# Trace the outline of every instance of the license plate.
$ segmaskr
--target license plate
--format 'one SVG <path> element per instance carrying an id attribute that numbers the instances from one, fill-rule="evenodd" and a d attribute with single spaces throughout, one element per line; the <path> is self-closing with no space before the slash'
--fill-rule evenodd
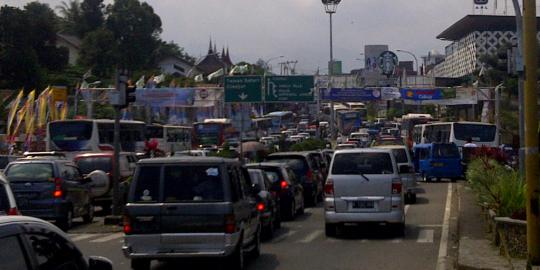
<path id="1" fill-rule="evenodd" d="M 374 202 L 372 201 L 353 201 L 353 205 L 352 203 L 353 208 L 374 208 Z"/>
<path id="2" fill-rule="evenodd" d="M 435 167 L 443 167 L 444 165 L 444 163 L 433 163 L 432 166 Z"/>

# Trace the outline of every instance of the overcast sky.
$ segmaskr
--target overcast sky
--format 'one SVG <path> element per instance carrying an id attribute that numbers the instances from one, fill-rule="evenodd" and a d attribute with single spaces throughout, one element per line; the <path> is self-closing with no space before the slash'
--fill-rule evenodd
<path id="1" fill-rule="evenodd" d="M 324 73 L 329 59 L 329 20 L 320 0 L 146 0 L 161 18 L 163 25 L 162 38 L 167 41 L 172 40 L 184 47 L 189 54 L 198 57 L 207 53 L 209 38 L 216 42 L 219 50 L 228 45 L 233 62 L 245 61 L 254 62 L 259 58 L 266 60 L 282 55 L 286 58 L 271 61 L 275 72 L 279 71 L 278 62 L 288 60 L 298 60 L 297 71 L 311 75 L 319 66 Z M 343 61 L 343 71 L 361 67 L 363 63 L 361 54 L 367 44 L 388 44 L 391 50 L 399 49 L 412 51 L 419 58 L 434 49 L 444 53 L 444 47 L 447 43 L 436 39 L 436 36 L 459 19 L 473 12 L 472 0 L 343 0 L 334 16 L 334 59 Z M 29 0 L 0 0 L 0 5 L 23 6 Z M 62 1 L 59 0 L 41 0 L 54 8 Z M 498 0 L 498 13 L 503 14 L 505 0 Z M 412 56 L 398 53 L 399 60 L 412 60 Z M 491 0 L 489 10 L 483 13 L 493 13 L 493 0 Z M 507 0 L 509 12 L 511 8 L 511 0 Z M 113 0 L 105 0 L 109 4 Z"/>

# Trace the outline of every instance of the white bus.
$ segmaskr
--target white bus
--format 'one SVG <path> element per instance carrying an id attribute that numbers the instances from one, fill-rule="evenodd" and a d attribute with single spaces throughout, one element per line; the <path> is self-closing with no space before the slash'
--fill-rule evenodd
<path id="1" fill-rule="evenodd" d="M 46 150 L 64 152 L 69 156 L 73 156 L 81 152 L 91 152 L 112 151 L 114 139 L 114 120 L 102 119 L 87 119 L 83 120 L 61 120 L 48 123 L 46 134 Z M 145 135 L 145 123 L 140 121 L 126 121 L 122 120 L 120 123 L 120 135 L 121 151 L 128 152 L 142 152 L 144 149 Z"/>
<path id="2" fill-rule="evenodd" d="M 146 125 L 146 139 L 149 140 L 154 139 L 158 141 L 158 148 L 166 152 L 173 153 L 177 151 L 191 150 L 193 128 L 186 126 L 162 125 L 158 124 Z"/>
<path id="3" fill-rule="evenodd" d="M 424 124 L 422 135 L 419 139 L 420 139 L 419 143 L 446 142 L 454 142 L 458 147 L 462 147 L 467 141 L 469 138 L 474 143 L 479 146 L 498 147 L 497 143 L 498 141 L 498 134 L 496 125 L 487 123 L 477 122 L 441 122 L 437 123 Z"/>

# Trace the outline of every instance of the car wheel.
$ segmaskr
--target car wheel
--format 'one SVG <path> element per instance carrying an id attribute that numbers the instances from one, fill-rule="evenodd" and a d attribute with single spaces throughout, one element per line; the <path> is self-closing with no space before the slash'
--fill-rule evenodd
<path id="1" fill-rule="evenodd" d="M 451 182 L 453 183 L 457 182 L 457 178 L 451 178 Z"/>
<path id="2" fill-rule="evenodd" d="M 276 221 L 275 222 L 275 217 L 272 217 L 270 222 L 265 226 L 264 231 L 265 239 L 272 239 L 272 238 L 274 234 L 275 225 L 274 225 Z"/>
<path id="3" fill-rule="evenodd" d="M 305 210 L 305 206 L 303 201 L 302 200 L 302 204 L 300 208 L 298 209 L 297 214 L 302 215 L 304 214 Z"/>
<path id="4" fill-rule="evenodd" d="M 150 267 L 151 261 L 147 259 L 132 259 L 131 262 L 131 268 L 134 270 L 146 270 L 150 269 Z"/>
<path id="5" fill-rule="evenodd" d="M 395 232 L 398 237 L 403 237 L 405 234 L 405 223 L 397 223 L 399 224 L 395 224 L 394 227 Z"/>
<path id="6" fill-rule="evenodd" d="M 410 197 L 410 202 L 411 204 L 415 204 L 417 201 L 417 194 L 413 193 L 412 193 Z"/>
<path id="7" fill-rule="evenodd" d="M 289 220 L 293 220 L 295 218 L 296 208 L 296 204 L 294 200 L 295 199 L 293 199 L 290 204 L 290 208 L 287 216 Z"/>
<path id="8" fill-rule="evenodd" d="M 224 266 L 224 269 L 239 270 L 243 270 L 244 268 L 244 253 L 242 241 L 243 241 L 240 237 L 240 240 L 236 249 L 230 256 L 226 258 L 226 262 Z"/>
<path id="9" fill-rule="evenodd" d="M 108 203 L 104 203 L 101 205 L 102 209 L 101 214 L 105 216 L 110 215 L 112 211 L 112 202 L 106 202 Z"/>
<path id="10" fill-rule="evenodd" d="M 64 217 L 57 219 L 56 222 L 57 226 L 61 229 L 65 231 L 69 230 L 72 227 L 73 223 L 73 210 L 71 209 L 69 209 Z"/>
<path id="11" fill-rule="evenodd" d="M 87 207 L 87 212 L 86 214 L 82 216 L 84 224 L 85 223 L 91 223 L 93 221 L 94 217 L 94 207 L 90 202 Z"/>
<path id="12" fill-rule="evenodd" d="M 337 234 L 337 224 L 332 224 L 326 223 L 325 226 L 325 233 L 327 237 L 335 237 Z"/>

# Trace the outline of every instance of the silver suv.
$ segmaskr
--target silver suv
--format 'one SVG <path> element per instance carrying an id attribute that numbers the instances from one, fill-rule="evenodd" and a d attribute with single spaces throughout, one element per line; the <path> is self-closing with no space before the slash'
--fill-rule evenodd
<path id="1" fill-rule="evenodd" d="M 405 223 L 404 204 L 402 189 L 403 187 L 395 157 L 390 149 L 375 149 L 362 149 L 340 150 L 335 152 L 325 186 L 325 229 L 327 236 L 335 236 L 337 227 L 347 223 L 361 223 L 370 222 L 379 223 L 383 222 L 392 225 L 401 236 L 404 232 Z M 402 166 L 403 173 L 408 170 L 408 166 Z"/>

